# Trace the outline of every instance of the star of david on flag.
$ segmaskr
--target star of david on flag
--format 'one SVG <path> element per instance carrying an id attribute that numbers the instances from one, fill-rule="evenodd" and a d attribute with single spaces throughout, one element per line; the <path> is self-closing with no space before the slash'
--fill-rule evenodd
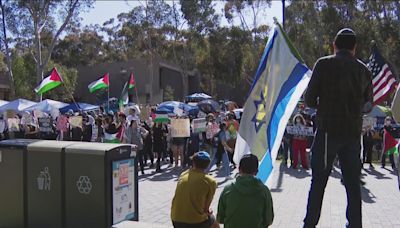
<path id="1" fill-rule="evenodd" d="M 311 77 L 311 72 L 302 59 L 279 24 L 277 22 L 270 36 L 257 70 L 254 81 L 245 104 L 236 144 L 234 159 L 237 164 L 243 155 L 251 153 L 257 156 L 260 162 L 259 171 L 257 177 L 269 186 L 270 179 L 274 164 L 288 120 L 293 112 L 299 100 L 306 88 Z"/>

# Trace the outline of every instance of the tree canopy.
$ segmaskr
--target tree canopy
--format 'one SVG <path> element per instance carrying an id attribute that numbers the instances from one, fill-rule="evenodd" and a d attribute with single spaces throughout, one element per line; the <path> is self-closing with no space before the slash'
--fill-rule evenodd
<path id="1" fill-rule="evenodd" d="M 2 43 L 7 42 L 11 48 L 9 55 L 14 77 L 16 97 L 34 98 L 33 85 L 37 85 L 39 78 L 56 65 L 68 83 L 68 88 L 73 89 L 77 75 L 76 68 L 80 65 L 93 65 L 106 62 L 112 62 L 136 58 L 148 58 L 150 63 L 154 58 L 162 58 L 179 65 L 185 74 L 196 70 L 201 76 L 201 87 L 204 91 L 213 95 L 219 95 L 218 84 L 222 84 L 228 88 L 237 89 L 243 96 L 242 103 L 251 84 L 272 25 L 267 24 L 261 15 L 271 4 L 271 0 L 230 0 L 222 1 L 200 0 L 142 0 L 127 13 L 122 13 L 100 25 L 82 26 L 79 15 L 93 6 L 93 1 L 84 1 L 70 0 L 66 1 L 50 0 L 31 1 L 27 0 L 3 1 L 4 20 L 8 37 L 2 34 Z M 356 31 L 358 40 L 357 55 L 360 59 L 366 60 L 370 52 L 370 44 L 373 39 L 384 56 L 397 69 L 400 65 L 400 2 L 380 0 L 375 1 L 355 0 L 347 1 L 319 0 L 317 1 L 291 1 L 286 4 L 285 30 L 310 68 L 319 57 L 332 53 L 332 41 L 338 30 L 344 27 L 350 27 Z M 53 91 L 51 95 L 64 100 L 68 98 L 61 88 Z M 8 65 L 6 47 L 1 44 L 4 65 Z M 218 4 L 222 11 L 216 10 Z"/>

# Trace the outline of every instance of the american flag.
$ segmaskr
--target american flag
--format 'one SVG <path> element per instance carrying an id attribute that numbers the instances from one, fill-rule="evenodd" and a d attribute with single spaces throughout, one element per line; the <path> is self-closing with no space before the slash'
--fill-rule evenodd
<path id="1" fill-rule="evenodd" d="M 396 79 L 392 71 L 389 66 L 385 60 L 379 52 L 375 45 L 372 49 L 372 53 L 367 64 L 367 66 L 373 75 L 373 99 L 374 105 L 376 105 L 383 101 L 386 97 L 396 86 Z"/>

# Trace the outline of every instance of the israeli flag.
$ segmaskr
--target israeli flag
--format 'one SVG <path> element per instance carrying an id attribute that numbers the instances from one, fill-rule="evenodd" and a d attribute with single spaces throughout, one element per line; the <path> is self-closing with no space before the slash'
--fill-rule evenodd
<path id="1" fill-rule="evenodd" d="M 274 164 L 287 123 L 305 89 L 306 89 L 311 77 L 311 72 L 302 59 L 279 24 L 277 22 L 274 29 L 271 33 L 260 63 L 257 70 L 253 84 L 250 90 L 248 98 L 245 104 L 236 144 L 234 159 L 237 164 L 243 155 L 251 153 L 257 156 L 260 161 L 258 178 L 269 186 Z"/>

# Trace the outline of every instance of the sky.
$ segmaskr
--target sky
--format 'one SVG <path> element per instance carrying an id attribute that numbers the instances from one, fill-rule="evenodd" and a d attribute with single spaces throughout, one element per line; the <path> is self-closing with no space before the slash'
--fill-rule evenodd
<path id="1" fill-rule="evenodd" d="M 94 7 L 87 12 L 81 14 L 82 19 L 82 25 L 98 24 L 101 25 L 106 21 L 112 18 L 116 18 L 118 14 L 128 12 L 141 3 L 137 0 L 127 0 L 129 1 L 121 0 L 98 0 L 94 2 Z M 258 18 L 259 24 L 266 24 L 271 26 L 273 23 L 273 17 L 276 17 L 281 23 L 282 19 L 282 4 L 280 0 L 276 0 L 272 2 L 271 8 L 267 8 L 260 13 L 259 12 Z M 215 8 L 216 12 L 222 14 L 224 5 L 224 1 L 215 1 Z M 222 15 L 221 20 L 221 25 L 228 25 L 228 23 Z M 246 18 L 246 20 L 251 21 L 250 13 Z M 239 21 L 235 19 L 234 23 L 239 25 Z"/>

